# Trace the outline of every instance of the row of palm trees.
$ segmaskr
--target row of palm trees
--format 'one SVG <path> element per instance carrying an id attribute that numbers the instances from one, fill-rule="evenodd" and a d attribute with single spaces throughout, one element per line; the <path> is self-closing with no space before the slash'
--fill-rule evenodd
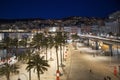
<path id="1" fill-rule="evenodd" d="M 37 72 L 38 80 L 40 80 L 40 74 L 45 73 L 43 72 L 47 70 L 47 67 L 51 66 L 48 64 L 47 51 L 48 49 L 52 49 L 52 47 L 55 47 L 56 51 L 57 65 L 57 69 L 59 72 L 59 62 L 61 62 L 61 64 L 60 64 L 61 66 L 64 59 L 63 55 L 62 54 L 62 47 L 64 51 L 64 47 L 66 43 L 67 36 L 65 32 L 59 32 L 61 31 L 54 33 L 54 36 L 48 35 L 48 33 L 46 37 L 46 34 L 42 33 L 38 33 L 33 37 L 32 42 L 28 43 L 27 42 L 27 38 L 24 38 L 20 41 L 19 42 L 17 38 L 11 39 L 8 37 L 4 39 L 6 40 L 3 40 L 3 43 L 5 44 L 2 44 L 7 51 L 6 59 L 10 58 L 9 57 L 8 53 L 12 52 L 12 49 L 13 47 L 16 48 L 15 55 L 16 55 L 18 60 L 21 61 L 23 61 L 28 64 L 27 65 L 26 69 L 29 73 L 29 80 L 31 80 L 31 69 L 32 69 Z M 16 70 L 18 74 L 18 72 L 19 66 L 15 64 L 10 65 L 9 63 L 5 63 L 0 69 L 0 74 L 2 75 L 6 75 L 7 80 L 10 80 L 10 74 L 12 73 L 16 73 Z M 18 54 L 18 50 L 19 46 L 25 46 L 23 47 L 27 50 L 25 50 L 25 53 Z M 43 56 L 41 56 L 41 54 L 43 49 L 45 49 L 46 58 L 45 60 Z M 62 61 L 59 61 L 58 51 L 60 48 L 60 60 Z M 51 55 L 50 58 L 52 58 L 52 52 L 50 50 L 51 54 L 50 52 Z M 9 68 L 10 69 L 5 69 L 5 68 Z M 8 70 L 9 71 L 4 71 L 4 70 Z M 38 52 L 36 51 L 37 49 L 38 51 Z M 13 67 L 13 68 L 10 67 L 14 66 Z M 29 48 L 28 46 L 29 44 Z"/>

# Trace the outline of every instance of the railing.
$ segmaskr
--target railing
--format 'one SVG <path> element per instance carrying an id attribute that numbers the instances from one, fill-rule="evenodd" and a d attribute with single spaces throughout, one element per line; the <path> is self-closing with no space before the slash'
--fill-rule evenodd
<path id="1" fill-rule="evenodd" d="M 89 38 L 101 40 L 111 42 L 120 43 L 120 40 L 112 39 L 104 38 L 96 36 L 86 35 L 81 35 L 81 37 Z"/>

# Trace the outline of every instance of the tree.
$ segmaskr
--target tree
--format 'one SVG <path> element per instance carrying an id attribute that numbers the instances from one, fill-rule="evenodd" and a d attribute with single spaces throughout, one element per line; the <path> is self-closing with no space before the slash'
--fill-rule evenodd
<path id="1" fill-rule="evenodd" d="M 18 56 L 18 60 L 23 62 L 27 63 L 32 55 L 33 51 L 29 50 L 26 50 L 26 51 L 22 53 Z"/>
<path id="2" fill-rule="evenodd" d="M 14 64 L 11 65 L 7 63 L 5 63 L 0 69 L 0 75 L 5 75 L 7 79 L 8 80 L 10 80 L 10 74 L 12 73 L 16 74 L 19 73 L 18 68 L 19 70 L 19 66 Z"/>
<path id="3" fill-rule="evenodd" d="M 12 39 L 8 37 L 10 36 L 8 36 L 6 37 L 5 37 L 3 41 L 4 49 L 6 49 L 6 54 L 7 52 L 6 59 L 9 59 L 9 55 L 11 54 L 7 54 L 10 52 L 11 41 Z"/>
<path id="4" fill-rule="evenodd" d="M 12 38 L 10 43 L 12 44 L 9 44 L 13 47 L 15 47 L 16 51 L 15 49 L 15 54 L 18 58 L 18 39 L 16 38 L 13 39 Z"/>
<path id="5" fill-rule="evenodd" d="M 57 32 L 58 40 L 59 41 L 57 41 L 59 45 L 58 45 L 60 48 L 60 56 L 61 64 L 60 64 L 63 68 L 63 62 L 62 64 L 63 60 L 62 47 L 65 43 L 65 34 L 62 32 Z"/>
<path id="6" fill-rule="evenodd" d="M 79 36 L 76 34 L 75 34 L 71 35 L 71 36 L 73 40 L 73 41 L 79 39 Z"/>
<path id="7" fill-rule="evenodd" d="M 19 44 L 19 46 L 23 46 L 24 48 L 27 47 L 27 39 L 23 38 L 22 40 L 18 42 Z"/>
<path id="8" fill-rule="evenodd" d="M 53 60 L 52 55 L 52 50 L 51 50 L 54 45 L 54 40 L 52 36 L 50 35 L 48 38 L 48 43 L 50 50 L 50 60 Z"/>
<path id="9" fill-rule="evenodd" d="M 21 61 L 26 61 L 27 62 L 29 58 L 29 56 L 28 58 L 29 54 L 33 54 L 29 51 L 31 50 L 28 50 L 27 45 L 28 45 L 27 41 L 27 37 L 23 37 L 25 38 L 21 38 L 23 39 L 17 43 L 20 43 L 17 45 L 24 47 L 25 49 L 25 51 L 18 56 L 18 60 Z"/>
<path id="10" fill-rule="evenodd" d="M 42 44 L 44 36 L 43 33 L 37 33 L 36 36 L 35 34 L 31 43 L 31 46 L 34 48 L 39 50 L 43 47 Z"/>
<path id="11" fill-rule="evenodd" d="M 27 71 L 29 71 L 33 68 L 35 73 L 36 70 L 37 72 L 38 80 L 40 80 L 40 74 L 43 74 L 45 70 L 46 71 L 47 71 L 47 67 L 49 67 L 49 65 L 47 61 L 43 59 L 45 58 L 42 56 L 41 58 L 37 53 L 36 55 L 32 56 L 29 62 L 27 63 L 28 65 L 26 68 Z"/>
<path id="12" fill-rule="evenodd" d="M 38 33 L 35 35 L 34 36 L 31 43 L 30 42 L 30 47 L 31 47 L 35 50 L 33 50 L 34 52 L 37 48 L 39 51 L 40 52 L 42 46 L 43 36 L 44 38 L 43 33 Z M 29 70 L 29 80 L 31 80 L 31 70 Z M 29 60 L 28 63 L 30 61 L 31 55 L 29 53 L 28 58 L 29 56 Z"/>
<path id="13" fill-rule="evenodd" d="M 60 37 L 59 32 L 57 32 L 54 38 L 54 44 L 56 51 L 57 64 L 57 71 L 59 71 L 59 60 L 58 53 L 58 49 L 60 45 L 61 40 Z"/>
<path id="14" fill-rule="evenodd" d="M 74 34 L 72 35 L 71 36 L 73 40 L 74 44 L 73 46 L 76 48 L 74 49 L 77 49 L 76 42 L 75 40 L 79 39 L 79 36 L 77 34 Z"/>
<path id="15" fill-rule="evenodd" d="M 18 56 L 18 60 L 26 63 L 29 62 L 32 56 L 32 54 L 34 50 L 30 49 L 27 49 L 25 52 Z M 29 70 L 29 80 L 31 80 L 31 70 Z"/>
<path id="16" fill-rule="evenodd" d="M 28 44 L 27 41 L 28 36 L 24 36 L 22 40 L 20 42 L 19 40 L 19 45 L 23 46 L 26 50 L 24 50 L 26 51 L 22 53 L 18 56 L 18 60 L 26 63 L 27 62 L 29 61 L 34 50 L 31 48 L 31 44 Z M 29 70 L 29 80 L 31 80 L 31 70 Z M 29 45 L 29 47 L 26 46 Z"/>
<path id="17" fill-rule="evenodd" d="M 67 37 L 67 32 L 64 32 L 63 37 L 63 61 L 64 59 L 64 48 L 67 42 L 66 43 Z"/>
<path id="18" fill-rule="evenodd" d="M 44 37 L 42 41 L 42 46 L 45 47 L 46 51 L 46 62 L 47 60 L 47 52 L 49 45 L 49 43 L 48 45 L 49 41 L 48 37 Z"/>
<path id="19" fill-rule="evenodd" d="M 120 34 L 118 33 L 115 35 L 118 37 L 120 37 Z"/>
<path id="20" fill-rule="evenodd" d="M 111 32 L 107 33 L 111 36 L 114 34 Z"/>

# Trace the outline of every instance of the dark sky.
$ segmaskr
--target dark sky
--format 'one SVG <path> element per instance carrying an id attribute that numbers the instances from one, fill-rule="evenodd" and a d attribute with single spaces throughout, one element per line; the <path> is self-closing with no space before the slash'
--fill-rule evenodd
<path id="1" fill-rule="evenodd" d="M 86 17 L 84 16 L 89 17 L 105 17 L 109 15 L 109 14 L 118 10 L 120 10 L 120 0 L 0 0 L 0 18 L 7 18 L 11 19 L 12 17 L 12 19 L 17 18 L 46 18 L 44 19 L 53 18 L 61 18 L 69 16 L 79 16 Z"/>

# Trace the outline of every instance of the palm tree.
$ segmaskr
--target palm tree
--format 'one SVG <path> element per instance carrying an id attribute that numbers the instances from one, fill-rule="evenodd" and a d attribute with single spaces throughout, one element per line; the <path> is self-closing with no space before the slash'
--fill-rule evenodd
<path id="1" fill-rule="evenodd" d="M 15 54 L 18 58 L 18 39 L 16 38 L 12 39 L 11 40 L 11 46 L 15 47 L 16 48 L 15 53 Z"/>
<path id="2" fill-rule="evenodd" d="M 11 73 L 15 73 L 15 74 L 19 73 L 18 68 L 19 70 L 19 66 L 14 64 L 11 65 L 7 63 L 5 63 L 0 69 L 0 75 L 5 75 L 7 79 L 8 80 L 10 80 L 10 75 Z"/>
<path id="3" fill-rule="evenodd" d="M 76 42 L 75 40 L 79 39 L 79 36 L 76 34 L 78 33 L 71 35 L 71 36 L 73 40 L 75 49 L 77 49 Z"/>
<path id="4" fill-rule="evenodd" d="M 44 36 L 43 33 L 37 33 L 36 36 L 35 34 L 31 43 L 31 46 L 35 48 L 36 49 L 41 50 L 43 39 Z"/>
<path id="5" fill-rule="evenodd" d="M 8 54 L 10 51 L 11 41 L 12 39 L 8 37 L 6 37 L 6 39 L 5 37 L 3 41 L 4 45 L 4 49 L 6 49 L 6 54 L 7 52 L 6 59 L 10 58 L 9 57 L 9 54 Z"/>
<path id="6" fill-rule="evenodd" d="M 63 66 L 62 60 L 63 62 L 62 58 L 63 54 L 62 56 L 62 48 L 63 42 L 64 36 L 63 38 L 62 32 L 58 32 L 57 35 L 59 37 L 59 41 L 57 42 L 59 42 L 60 50 L 60 56 L 61 64 L 59 65 Z"/>
<path id="7" fill-rule="evenodd" d="M 52 50 L 51 50 L 54 45 L 54 41 L 52 36 L 51 35 L 48 37 L 49 41 L 48 39 L 48 43 L 50 50 L 50 60 L 53 60 L 52 55 Z"/>
<path id="8" fill-rule="evenodd" d="M 61 64 L 60 64 L 63 68 L 63 64 L 62 61 L 63 63 L 63 59 L 62 48 L 63 44 L 65 44 L 65 38 L 66 40 L 64 33 L 62 32 L 57 32 L 57 35 L 56 35 L 58 38 L 58 42 L 57 40 L 58 45 L 60 48 L 60 56 Z"/>
<path id="9" fill-rule="evenodd" d="M 67 32 L 64 32 L 63 37 L 63 61 L 64 59 L 64 48 L 66 44 L 67 36 Z"/>
<path id="10" fill-rule="evenodd" d="M 18 56 L 18 60 L 23 62 L 27 63 L 32 55 L 33 51 L 34 50 L 30 51 L 32 50 L 26 50 L 25 52 L 21 53 L 22 54 Z"/>
<path id="11" fill-rule="evenodd" d="M 58 49 L 60 44 L 58 43 L 60 43 L 60 39 L 58 35 L 58 33 L 57 33 L 54 38 L 54 45 L 56 49 L 56 53 L 57 63 L 57 71 L 59 71 L 59 60 L 58 53 Z"/>
<path id="12" fill-rule="evenodd" d="M 32 56 L 32 54 L 34 50 L 29 49 L 25 51 L 25 52 L 18 56 L 18 60 L 26 63 L 27 62 L 29 62 Z M 29 70 L 29 80 L 31 80 L 31 70 Z"/>
<path id="13" fill-rule="evenodd" d="M 28 55 L 31 54 L 30 50 L 27 49 L 27 45 L 28 45 L 27 41 L 27 37 L 23 37 L 25 38 L 21 38 L 23 39 L 19 41 L 18 44 L 20 46 L 24 47 L 26 49 L 25 52 L 21 53 L 18 57 L 18 60 L 21 61 L 26 61 L 26 63 L 29 58 Z"/>
<path id="14" fill-rule="evenodd" d="M 31 44 L 28 44 L 27 41 L 27 37 L 24 37 L 20 42 L 19 40 L 19 45 L 24 46 L 25 50 L 26 48 L 25 52 L 24 52 L 20 55 L 18 56 L 18 60 L 26 63 L 27 61 L 28 63 L 34 50 L 31 49 Z M 31 70 L 29 70 L 29 80 L 31 80 Z M 27 46 L 27 45 L 30 45 L 28 49 Z"/>
<path id="15" fill-rule="evenodd" d="M 49 45 L 48 42 L 48 37 L 44 37 L 42 42 L 42 46 L 45 47 L 46 51 L 46 61 L 47 59 L 47 50 Z"/>
<path id="16" fill-rule="evenodd" d="M 19 46 L 27 47 L 27 39 L 23 38 L 22 40 L 18 42 L 19 44 Z"/>
<path id="17" fill-rule="evenodd" d="M 43 74 L 45 70 L 46 71 L 47 71 L 47 67 L 49 67 L 49 65 L 47 61 L 43 59 L 45 58 L 42 56 L 41 58 L 37 53 L 36 55 L 32 56 L 29 62 L 27 63 L 28 65 L 26 68 L 27 71 L 29 71 L 33 68 L 35 73 L 36 70 L 37 72 L 38 80 L 40 80 L 40 74 Z"/>
<path id="18" fill-rule="evenodd" d="M 40 52 L 42 46 L 42 42 L 44 35 L 43 37 L 43 33 L 36 33 L 38 34 L 34 35 L 32 42 L 30 43 L 30 47 L 31 47 L 35 50 L 33 50 L 34 52 L 37 48 L 39 51 Z M 29 70 L 29 80 L 31 80 L 31 70 Z M 29 59 L 28 63 L 30 61 L 31 55 L 32 54 L 28 54 L 28 59 L 29 57 L 28 61 Z"/>
<path id="19" fill-rule="evenodd" d="M 76 34 L 78 33 L 71 35 L 71 36 L 73 40 L 73 41 L 79 39 L 79 36 Z"/>

